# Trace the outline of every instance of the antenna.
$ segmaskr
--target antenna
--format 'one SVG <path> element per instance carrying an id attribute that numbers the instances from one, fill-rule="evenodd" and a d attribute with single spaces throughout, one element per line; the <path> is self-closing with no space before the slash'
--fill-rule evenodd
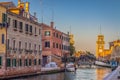
<path id="1" fill-rule="evenodd" d="M 100 35 L 101 33 L 101 23 L 100 25 Z"/>
<path id="2" fill-rule="evenodd" d="M 70 35 L 71 33 L 71 24 L 70 26 Z"/>
<path id="3" fill-rule="evenodd" d="M 52 23 L 54 20 L 54 9 L 52 9 Z"/>
<path id="4" fill-rule="evenodd" d="M 43 24 L 43 2 L 44 1 L 40 0 L 41 12 L 41 21 Z"/>

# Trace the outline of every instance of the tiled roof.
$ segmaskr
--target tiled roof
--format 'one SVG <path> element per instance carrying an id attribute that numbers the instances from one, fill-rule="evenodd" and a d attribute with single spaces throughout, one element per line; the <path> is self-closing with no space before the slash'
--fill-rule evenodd
<path id="1" fill-rule="evenodd" d="M 12 2 L 0 2 L 0 6 L 1 5 L 7 8 L 11 8 L 16 7 L 14 3 Z"/>

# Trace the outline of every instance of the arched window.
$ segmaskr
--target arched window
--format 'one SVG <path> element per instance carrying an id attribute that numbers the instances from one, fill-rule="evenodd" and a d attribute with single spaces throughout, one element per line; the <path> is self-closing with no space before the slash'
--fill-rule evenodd
<path id="1" fill-rule="evenodd" d="M 4 38 L 5 38 L 4 34 L 2 34 L 2 44 L 4 44 Z"/>

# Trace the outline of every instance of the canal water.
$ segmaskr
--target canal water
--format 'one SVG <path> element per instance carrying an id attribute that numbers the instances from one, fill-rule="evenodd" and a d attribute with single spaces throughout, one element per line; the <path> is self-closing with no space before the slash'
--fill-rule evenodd
<path id="1" fill-rule="evenodd" d="M 11 79 L 14 80 L 103 80 L 103 78 L 111 72 L 110 69 L 104 68 L 99 68 L 97 69 L 77 69 L 76 73 L 72 72 L 58 73 L 54 74 L 42 75 L 35 76 L 23 77 L 15 79 Z"/>

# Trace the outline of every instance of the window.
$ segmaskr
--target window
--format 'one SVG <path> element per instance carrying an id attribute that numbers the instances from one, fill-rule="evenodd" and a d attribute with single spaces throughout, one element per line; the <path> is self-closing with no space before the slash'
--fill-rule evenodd
<path id="1" fill-rule="evenodd" d="M 45 36 L 50 36 L 50 31 L 45 31 Z"/>
<path id="2" fill-rule="evenodd" d="M 25 24 L 25 31 L 28 32 L 28 24 Z"/>
<path id="3" fill-rule="evenodd" d="M 39 58 L 38 64 L 40 65 L 41 64 L 41 60 Z"/>
<path id="4" fill-rule="evenodd" d="M 0 67 L 2 64 L 2 57 L 0 55 Z"/>
<path id="5" fill-rule="evenodd" d="M 36 44 L 34 44 L 34 50 L 36 50 Z"/>
<path id="6" fill-rule="evenodd" d="M 49 47 L 50 49 L 50 42 L 48 41 L 45 42 L 45 47 Z"/>
<path id="7" fill-rule="evenodd" d="M 58 38 L 58 33 L 56 33 L 56 37 Z"/>
<path id="8" fill-rule="evenodd" d="M 4 40 L 5 38 L 4 34 L 2 34 L 2 44 L 4 44 Z"/>
<path id="9" fill-rule="evenodd" d="M 32 25 L 30 25 L 30 31 L 32 34 Z"/>
<path id="10" fill-rule="evenodd" d="M 21 31 L 23 28 L 23 23 L 21 22 L 19 22 L 19 27 Z"/>
<path id="11" fill-rule="evenodd" d="M 25 59 L 25 66 L 28 66 L 28 61 L 29 60 Z"/>
<path id="12" fill-rule="evenodd" d="M 25 42 L 25 49 L 27 49 L 27 42 Z"/>
<path id="13" fill-rule="evenodd" d="M 7 58 L 7 59 L 6 63 L 7 61 L 6 65 L 7 67 L 11 67 L 11 59 L 9 58 Z"/>
<path id="14" fill-rule="evenodd" d="M 59 44 L 59 49 L 61 49 L 61 44 Z"/>
<path id="15" fill-rule="evenodd" d="M 19 49 L 21 49 L 21 41 L 19 41 Z"/>
<path id="16" fill-rule="evenodd" d="M 35 58 L 34 61 L 34 65 L 37 65 L 37 62 Z"/>
<path id="17" fill-rule="evenodd" d="M 12 59 L 12 63 L 13 67 L 16 67 L 16 59 Z"/>
<path id="18" fill-rule="evenodd" d="M 15 49 L 15 40 L 13 40 L 13 49 Z"/>
<path id="19" fill-rule="evenodd" d="M 61 40 L 61 36 L 60 34 L 60 38 Z"/>
<path id="20" fill-rule="evenodd" d="M 64 47 L 62 44 L 62 49 L 63 51 Z"/>
<path id="21" fill-rule="evenodd" d="M 56 48 L 58 48 L 58 43 L 56 43 Z"/>
<path id="22" fill-rule="evenodd" d="M 17 28 L 17 20 L 13 20 L 13 27 L 16 28 Z"/>
<path id="23" fill-rule="evenodd" d="M 22 66 L 22 59 L 19 59 L 19 66 Z"/>
<path id="24" fill-rule="evenodd" d="M 31 50 L 31 43 L 29 43 L 29 50 Z"/>
<path id="25" fill-rule="evenodd" d="M 2 14 L 2 23 L 7 22 L 7 14 L 3 13 Z"/>
<path id="26" fill-rule="evenodd" d="M 32 64 L 32 60 L 30 58 L 29 60 L 29 66 L 33 65 Z"/>

